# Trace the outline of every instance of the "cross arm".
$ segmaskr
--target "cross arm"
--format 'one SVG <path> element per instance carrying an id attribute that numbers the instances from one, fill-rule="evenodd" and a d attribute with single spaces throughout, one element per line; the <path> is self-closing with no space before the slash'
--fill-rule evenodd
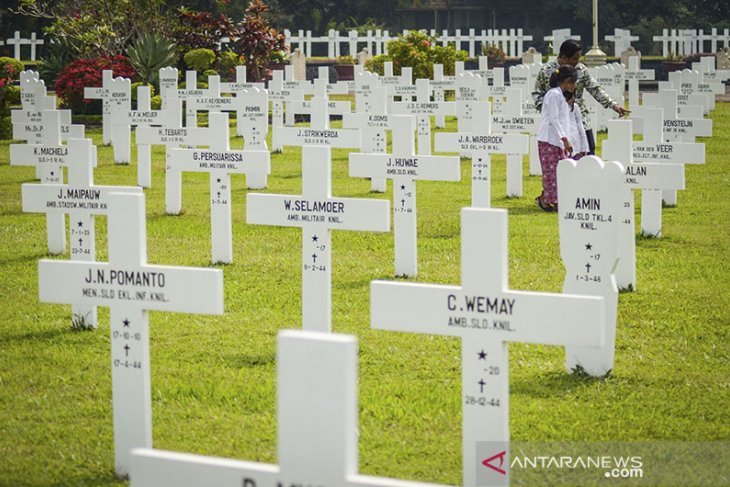
<path id="1" fill-rule="evenodd" d="M 529 137 L 518 134 L 495 134 L 485 135 L 454 133 L 437 133 L 435 136 L 435 149 L 438 151 L 448 152 L 455 151 L 485 151 L 489 153 L 512 154 L 524 154 L 529 153 Z"/>
<path id="2" fill-rule="evenodd" d="M 109 186 L 74 187 L 70 185 L 54 185 L 30 183 L 23 183 L 22 188 L 22 208 L 24 212 L 70 213 L 68 211 L 83 211 L 93 214 L 108 215 L 110 197 L 110 193 L 120 193 L 143 194 L 142 188 L 137 187 Z"/>
<path id="3" fill-rule="evenodd" d="M 319 224 L 324 225 L 334 230 L 356 230 L 386 232 L 390 230 L 390 202 L 386 200 L 343 198 L 311 199 L 306 197 L 294 195 L 249 194 L 247 195 L 246 216 L 248 224 L 274 225 L 292 227 L 302 227 L 308 224 Z"/>
<path id="4" fill-rule="evenodd" d="M 390 178 L 401 176 L 418 180 L 453 181 L 460 181 L 461 175 L 460 160 L 458 156 L 424 156 L 420 155 L 406 156 L 400 156 L 384 154 L 351 153 L 349 157 L 349 172 L 351 177 L 367 177 Z"/>
<path id="5" fill-rule="evenodd" d="M 210 457 L 198 455 L 146 449 L 133 449 L 130 474 L 130 487 L 158 487 L 164 485 L 182 487 L 199 487 L 203 485 L 213 485 L 223 487 L 275 487 L 280 469 L 276 466 L 236 460 Z M 245 479 L 249 479 L 249 484 L 245 483 Z"/>
<path id="6" fill-rule="evenodd" d="M 223 271 L 216 269 L 208 269 L 150 265 L 120 268 L 110 263 L 52 260 L 41 259 L 38 264 L 39 280 L 39 297 L 41 302 L 62 304 L 86 302 L 109 306 L 121 304 L 132 305 L 147 310 L 207 314 L 223 314 Z"/>
<path id="7" fill-rule="evenodd" d="M 168 150 L 169 157 L 168 162 L 171 170 L 186 172 L 209 172 L 213 170 L 221 170 L 231 173 L 270 173 L 270 155 L 269 151 L 253 150 L 246 151 L 240 150 L 230 150 L 224 151 L 193 149 L 181 149 L 177 148 Z"/>
<path id="8" fill-rule="evenodd" d="M 554 345 L 601 346 L 603 342 L 604 318 L 604 298 L 596 297 L 526 292 L 465 292 L 461 287 L 374 281 L 371 285 L 371 327 L 378 329 L 449 336 L 492 336 L 503 341 L 549 344 Z"/>

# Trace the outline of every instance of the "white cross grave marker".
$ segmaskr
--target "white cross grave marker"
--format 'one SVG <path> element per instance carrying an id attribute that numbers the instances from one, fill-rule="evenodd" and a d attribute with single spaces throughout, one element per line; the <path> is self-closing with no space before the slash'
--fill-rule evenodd
<path id="1" fill-rule="evenodd" d="M 315 147 L 303 146 L 302 151 L 302 195 L 247 194 L 246 221 L 250 224 L 302 227 L 302 312 L 303 330 L 331 332 L 331 230 L 344 230 L 386 232 L 390 230 L 389 201 L 333 197 L 331 191 L 331 149 L 327 147 Z"/>
<path id="2" fill-rule="evenodd" d="M 566 346 L 566 368 L 570 371 L 582 370 L 592 376 L 605 376 L 613 369 L 615 349 L 618 291 L 614 274 L 619 258 L 619 228 L 622 219 L 625 187 L 624 167 L 618 162 L 605 162 L 595 156 L 585 156 L 579 162 L 569 158 L 559 162 L 557 170 L 560 243 L 561 255 L 566 271 L 563 292 L 567 294 L 599 296 L 604 298 L 603 319 L 604 339 L 601 347 L 587 346 Z M 594 316 L 575 317 L 583 322 L 583 327 L 593 329 Z"/>
<path id="3" fill-rule="evenodd" d="M 604 299 L 596 297 L 517 291 L 510 290 L 508 283 L 508 235 L 506 210 L 463 208 L 461 212 L 461 286 L 377 281 L 371 282 L 371 326 L 376 329 L 461 337 L 462 361 L 462 411 L 463 485 L 509 485 L 509 390 L 507 342 L 516 342 L 597 347 L 603 344 L 604 328 Z M 501 442 L 504 476 L 489 477 L 490 468 L 477 469 L 481 462 L 491 459 L 480 455 L 481 442 Z M 586 326 L 586 320 L 592 320 L 591 326 Z"/>
<path id="4" fill-rule="evenodd" d="M 625 72 L 625 75 L 628 80 L 629 105 L 632 108 L 640 106 L 640 95 L 639 86 L 641 80 L 655 80 L 655 73 L 652 69 L 640 69 L 640 56 L 631 56 L 627 59 L 629 64 Z"/>
<path id="5" fill-rule="evenodd" d="M 29 39 L 21 38 L 19 31 L 15 31 L 13 37 L 7 39 L 7 45 L 14 45 L 14 58 L 18 60 L 22 60 L 21 53 L 21 45 L 30 43 Z"/>
<path id="6" fill-rule="evenodd" d="M 151 110 L 151 92 L 149 86 L 138 86 L 137 91 L 137 110 L 115 111 L 112 115 L 112 142 L 115 163 L 131 163 L 131 127 L 172 126 L 181 126 L 181 116 L 180 103 L 175 103 L 172 99 L 168 98 L 166 110 Z M 137 144 L 138 186 L 147 188 L 151 186 L 151 146 L 144 144 Z"/>
<path id="7" fill-rule="evenodd" d="M 158 487 L 162 486 L 197 487 L 203 484 L 219 487 L 274 487 L 297 486 L 368 487 L 429 487 L 427 484 L 367 476 L 358 473 L 358 445 L 357 340 L 351 336 L 307 332 L 281 331 L 277 340 L 277 425 L 278 465 L 274 465 L 147 449 L 136 449 L 132 454 L 131 487 Z"/>
<path id="8" fill-rule="evenodd" d="M 430 82 L 430 85 L 433 90 L 434 101 L 439 102 L 445 101 L 445 91 L 455 91 L 456 87 L 456 80 L 455 76 L 444 76 L 443 64 L 434 64 L 433 69 L 433 81 Z M 444 128 L 446 123 L 444 114 L 437 114 L 435 118 L 435 126 L 438 128 Z"/>
<path id="9" fill-rule="evenodd" d="M 471 131 L 472 124 L 473 108 L 473 103 L 484 100 L 482 78 L 478 75 L 467 72 L 456 75 L 456 92 L 457 114 L 457 128 L 459 133 L 466 133 Z M 467 157 L 470 155 L 465 152 L 460 152 L 460 157 Z"/>
<path id="10" fill-rule="evenodd" d="M 417 276 L 417 243 L 416 180 L 449 181 L 459 181 L 461 177 L 460 159 L 454 156 L 426 156 L 416 155 L 414 148 L 414 122 L 412 117 L 392 115 L 392 154 L 375 154 L 351 153 L 349 157 L 349 172 L 351 177 L 359 177 L 384 178 L 393 180 L 393 198 L 395 253 L 395 275 L 413 277 Z"/>
<path id="11" fill-rule="evenodd" d="M 643 118 L 644 137 L 642 141 L 633 141 L 633 122 L 629 120 L 616 120 L 609 124 L 609 138 L 604 143 L 604 158 L 619 161 L 627 168 L 627 184 L 632 187 L 642 189 L 641 233 L 647 236 L 661 237 L 662 215 L 662 203 L 661 190 L 685 190 L 684 171 L 684 163 L 695 161 L 702 164 L 705 155 L 704 144 L 673 142 L 664 142 L 662 135 L 663 109 L 645 107 L 635 115 Z M 615 122 L 630 122 L 621 124 Z M 616 133 L 613 137 L 612 130 Z"/>
<path id="12" fill-rule="evenodd" d="M 90 139 L 71 139 L 67 146 L 60 147 L 57 151 L 63 159 L 62 164 L 68 168 L 68 184 L 38 184 L 26 183 L 22 185 L 22 207 L 24 212 L 28 212 L 64 215 L 69 214 L 70 243 L 71 248 L 70 255 L 72 261 L 96 261 L 94 215 L 108 215 L 110 193 L 128 193 L 141 194 L 142 189 L 135 187 L 111 186 L 96 186 L 93 182 L 93 163 L 94 153 Z M 97 307 L 86 302 L 77 302 L 72 304 L 73 321 L 94 327 L 97 323 Z"/>
<path id="13" fill-rule="evenodd" d="M 268 93 L 263 89 L 253 87 L 245 90 L 236 92 L 237 101 L 239 105 L 237 120 L 237 133 L 243 137 L 245 150 L 261 150 L 268 151 L 267 138 L 269 124 L 268 119 Z M 263 189 L 267 187 L 270 170 L 250 173 L 246 175 L 246 184 L 248 189 Z"/>
<path id="14" fill-rule="evenodd" d="M 445 132 L 437 133 L 435 137 L 435 146 L 437 151 L 456 151 L 469 154 L 472 160 L 472 207 L 485 208 L 491 207 L 491 154 L 520 154 L 519 164 L 521 169 L 521 154 L 529 153 L 529 137 L 521 134 L 493 134 L 491 128 L 491 118 L 490 103 L 485 101 L 471 102 L 472 109 L 471 132 L 467 133 L 458 132 L 454 133 Z M 516 184 L 508 179 L 508 195 L 510 195 L 510 185 L 514 193 Z M 521 172 L 520 170 L 519 188 L 521 194 Z"/>
<path id="15" fill-rule="evenodd" d="M 102 137 L 104 146 L 112 143 L 111 126 L 112 128 L 112 113 L 118 111 L 126 111 L 131 110 L 131 80 L 119 77 L 113 78 L 112 70 L 103 70 L 102 75 L 102 87 L 88 87 L 84 88 L 84 97 L 88 99 L 101 99 L 103 108 L 102 129 Z"/>
<path id="16" fill-rule="evenodd" d="M 386 153 L 387 147 L 387 137 L 386 130 L 392 130 L 392 115 L 387 114 L 387 104 L 388 96 L 386 87 L 377 86 L 377 74 L 370 79 L 376 84 L 372 86 L 368 85 L 366 89 L 362 84 L 357 85 L 362 89 L 360 101 L 363 110 L 356 113 L 348 113 L 343 115 L 343 128 L 354 128 L 360 131 L 361 144 L 359 149 L 364 153 Z M 384 193 L 387 187 L 387 180 L 383 178 L 371 178 L 371 191 Z"/>
<path id="17" fill-rule="evenodd" d="M 82 262 L 78 261 L 40 260 L 38 265 L 40 302 L 61 304 L 84 303 L 95 306 L 109 306 L 110 312 L 112 383 L 115 449 L 115 471 L 120 478 L 129 474 L 131 448 L 152 446 L 151 392 L 149 346 L 149 310 L 160 311 L 219 315 L 223 313 L 223 274 L 221 270 L 153 265 L 147 264 L 145 202 L 143 194 L 113 194 L 109 195 L 108 226 L 109 262 Z"/>
<path id="18" fill-rule="evenodd" d="M 416 117 L 417 135 L 417 147 L 419 155 L 431 155 L 431 116 L 444 116 L 448 115 L 452 116 L 456 116 L 456 103 L 443 101 L 431 101 L 429 82 L 427 79 L 416 79 L 416 101 L 391 102 L 390 107 L 390 113 L 397 115 L 410 115 Z"/>
<path id="19" fill-rule="evenodd" d="M 284 145 L 281 139 L 284 122 L 284 105 L 285 101 L 304 100 L 304 92 L 300 89 L 294 89 L 284 88 L 283 72 L 279 70 L 274 70 L 272 79 L 268 85 L 268 93 L 269 99 L 272 103 L 272 121 L 271 125 L 272 135 L 272 152 L 281 152 Z"/>
<path id="20" fill-rule="evenodd" d="M 38 72 L 26 70 L 21 72 L 19 78 L 19 84 L 21 95 L 21 108 L 28 111 L 33 110 L 37 110 L 36 106 L 38 102 L 42 97 L 47 95 L 45 83 L 39 76 Z"/>
<path id="21" fill-rule="evenodd" d="M 36 174 L 42 184 L 63 184 L 63 173 L 62 166 L 66 164 L 68 147 L 62 144 L 61 129 L 61 110 L 42 110 L 41 115 L 41 123 L 33 126 L 41 127 L 38 132 L 41 137 L 36 144 L 10 144 L 10 165 L 31 165 L 36 167 Z M 47 214 L 46 219 L 48 251 L 51 254 L 62 254 L 66 253 L 65 218 L 64 214 Z M 55 97 L 48 97 L 53 99 L 55 104 Z"/>
<path id="22" fill-rule="evenodd" d="M 311 112 L 311 127 L 281 127 L 279 131 L 281 144 L 296 146 L 326 146 L 336 148 L 360 148 L 360 134 L 358 130 L 350 129 L 329 129 L 328 101 L 325 93 L 326 85 L 325 80 L 318 79 L 314 81 L 315 91 L 314 97 L 310 100 Z"/>
<path id="23" fill-rule="evenodd" d="M 35 61 L 37 52 L 37 47 L 44 44 L 44 39 L 38 39 L 36 34 L 37 33 L 33 32 L 28 43 L 30 44 L 30 60 Z"/>
<path id="24" fill-rule="evenodd" d="M 230 174 L 250 174 L 263 173 L 268 174 L 270 166 L 270 153 L 265 150 L 231 150 L 229 146 L 228 115 L 224 113 L 211 112 L 209 116 L 208 150 L 194 149 L 172 149 L 168 151 L 167 162 L 167 172 L 171 180 L 181 182 L 180 172 L 208 172 L 210 176 L 212 263 L 231 263 L 233 259 L 232 234 L 231 185 Z M 165 196 L 175 200 L 168 203 L 172 206 L 181 207 L 181 186 L 177 185 L 173 192 L 167 192 Z"/>
<path id="25" fill-rule="evenodd" d="M 648 107 L 652 106 L 662 108 L 664 117 L 663 132 L 663 141 L 670 142 L 679 141 L 693 143 L 696 136 L 708 137 L 712 136 L 713 119 L 679 117 L 677 113 L 677 90 L 660 90 L 655 96 L 645 95 L 644 105 Z M 677 194 L 675 190 L 664 190 L 662 194 L 663 202 L 669 206 L 677 206 Z M 690 160 L 680 160 L 674 159 L 670 162 L 697 164 L 704 164 L 704 148 L 703 146 L 701 159 L 693 156 Z M 681 156 L 686 157 L 695 155 L 699 156 L 699 152 L 694 152 L 698 149 L 689 149 L 689 151 L 683 152 Z M 635 110 L 635 115 L 641 117 L 641 110 Z"/>
<path id="26" fill-rule="evenodd" d="M 624 212 L 619 233 L 619 250 L 620 260 L 614 275 L 619 289 L 636 290 L 636 254 L 634 213 L 634 196 L 631 189 L 642 189 L 641 230 L 642 234 L 659 237 L 661 233 L 662 205 L 661 191 L 668 189 L 684 189 L 684 165 L 669 163 L 663 157 L 673 150 L 672 144 L 664 144 L 661 137 L 662 117 L 662 109 L 642 108 L 645 123 L 655 124 L 656 130 L 647 133 L 642 142 L 633 142 L 633 124 L 635 120 L 613 120 L 608 123 L 608 137 L 603 143 L 603 159 L 620 161 L 625 167 L 625 186 L 623 207 Z"/>

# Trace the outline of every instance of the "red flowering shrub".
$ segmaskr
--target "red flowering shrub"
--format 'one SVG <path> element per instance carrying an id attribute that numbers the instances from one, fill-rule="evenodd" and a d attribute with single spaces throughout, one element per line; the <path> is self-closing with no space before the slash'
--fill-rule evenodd
<path id="1" fill-rule="evenodd" d="M 235 38 L 235 29 L 233 21 L 225 15 L 215 15 L 209 12 L 196 11 L 181 7 L 178 11 L 178 25 L 172 30 L 171 35 L 182 55 L 193 49 L 211 49 L 218 54 L 220 50 L 220 39 L 224 37 Z"/>
<path id="2" fill-rule="evenodd" d="M 15 91 L 19 92 L 19 89 L 13 85 L 13 81 L 19 76 L 19 72 L 16 66 L 11 63 L 0 64 L 0 118 L 9 116 L 9 108 Z"/>
<path id="3" fill-rule="evenodd" d="M 113 76 L 129 78 L 135 81 L 138 75 L 126 56 L 116 55 L 118 56 L 99 57 L 88 59 L 79 59 L 72 62 L 60 72 L 54 86 L 54 90 L 64 106 L 70 108 L 76 113 L 83 113 L 87 114 L 91 111 L 100 111 L 100 104 L 96 102 L 96 110 L 92 110 L 90 106 L 95 100 L 84 99 L 84 87 L 101 87 L 103 71 L 109 69 L 113 70 Z"/>
<path id="4" fill-rule="evenodd" d="M 266 68 L 272 56 L 287 49 L 285 36 L 272 27 L 266 15 L 270 8 L 262 0 L 251 0 L 246 9 L 244 19 L 236 25 L 237 34 L 233 44 L 233 50 L 240 55 L 247 68 L 247 77 L 252 80 L 258 81 L 264 78 Z"/>

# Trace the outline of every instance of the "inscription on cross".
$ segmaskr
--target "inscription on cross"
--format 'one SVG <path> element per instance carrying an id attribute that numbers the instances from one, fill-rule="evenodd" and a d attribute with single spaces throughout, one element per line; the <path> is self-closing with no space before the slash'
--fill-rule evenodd
<path id="1" fill-rule="evenodd" d="M 375 281 L 371 283 L 371 326 L 376 329 L 457 337 L 461 338 L 462 360 L 462 419 L 463 485 L 506 485 L 504 477 L 490 478 L 487 468 L 477 470 L 484 457 L 478 457 L 480 442 L 502 442 L 506 447 L 509 441 L 509 391 L 507 342 L 518 342 L 595 347 L 603 345 L 604 323 L 604 299 L 596 297 L 516 291 L 508 287 L 507 210 L 464 208 L 461 213 L 461 286 Z M 504 475 L 509 483 L 509 449 L 505 448 Z"/>
<path id="2" fill-rule="evenodd" d="M 148 311 L 212 314 L 223 314 L 223 275 L 222 270 L 151 265 L 147 263 L 144 194 L 111 194 L 109 198 L 108 236 L 109 248 L 109 262 L 60 261 L 41 259 L 38 265 L 40 302 L 61 304 L 82 303 L 91 306 L 108 306 L 110 311 L 112 390 L 115 454 L 115 471 L 120 478 L 129 474 L 131 448 L 152 446 L 152 433 Z"/>

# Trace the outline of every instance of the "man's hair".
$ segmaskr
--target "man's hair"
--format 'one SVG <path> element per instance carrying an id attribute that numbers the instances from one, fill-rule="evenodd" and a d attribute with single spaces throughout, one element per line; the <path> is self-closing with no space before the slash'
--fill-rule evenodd
<path id="1" fill-rule="evenodd" d="M 568 39 L 561 44 L 559 52 L 559 57 L 571 58 L 578 52 L 582 50 L 581 44 L 577 41 L 573 39 Z"/>

